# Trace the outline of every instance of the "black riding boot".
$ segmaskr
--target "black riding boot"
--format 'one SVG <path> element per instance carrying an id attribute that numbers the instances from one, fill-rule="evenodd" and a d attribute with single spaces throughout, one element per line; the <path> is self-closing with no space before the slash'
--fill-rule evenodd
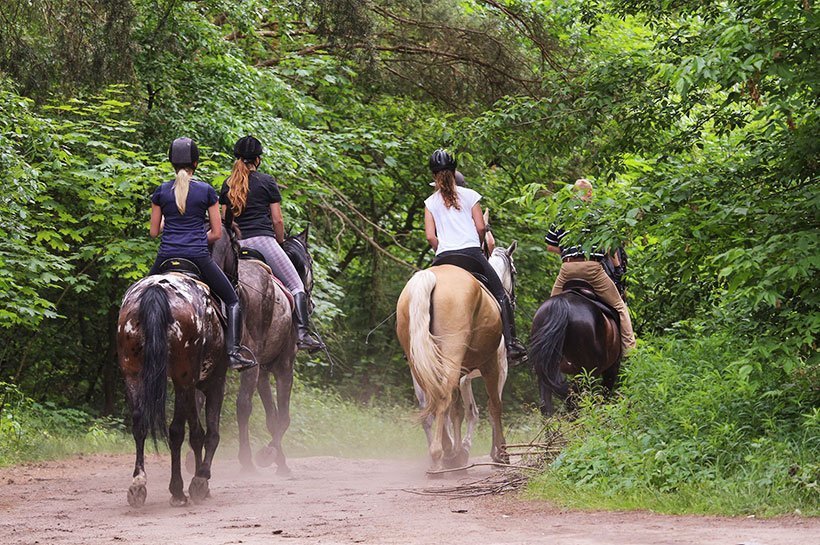
<path id="1" fill-rule="evenodd" d="M 511 302 L 506 295 L 501 301 L 501 313 L 503 328 L 503 334 L 507 351 L 508 363 L 511 367 L 527 360 L 527 350 L 520 341 L 516 338 L 514 317 Z"/>
<path id="2" fill-rule="evenodd" d="M 312 334 L 309 330 L 309 316 L 306 293 L 302 292 L 294 294 L 294 304 L 295 302 L 294 317 L 296 322 L 298 338 L 298 348 L 305 349 L 310 353 L 325 349 L 325 345 Z"/>
<path id="3" fill-rule="evenodd" d="M 257 365 L 257 361 L 246 359 L 240 355 L 241 346 L 240 346 L 242 326 L 242 318 L 240 305 L 238 302 L 230 305 L 226 305 L 226 311 L 227 325 L 225 335 L 225 343 L 229 359 L 229 368 L 241 371 L 251 368 Z"/>

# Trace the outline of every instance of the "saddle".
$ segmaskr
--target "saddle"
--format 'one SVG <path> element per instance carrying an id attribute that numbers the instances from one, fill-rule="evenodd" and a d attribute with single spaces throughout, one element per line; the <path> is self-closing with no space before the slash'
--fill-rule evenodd
<path id="1" fill-rule="evenodd" d="M 490 292 L 489 281 L 483 273 L 484 269 L 480 261 L 471 256 L 462 254 L 450 254 L 445 256 L 437 257 L 432 261 L 432 266 L 447 265 L 452 265 L 460 268 L 468 272 L 474 277 Z"/>
<path id="2" fill-rule="evenodd" d="M 201 282 L 202 280 L 202 274 L 196 263 L 184 258 L 169 258 L 162 262 L 159 267 L 159 274 L 178 273 L 187 276 Z"/>
<path id="3" fill-rule="evenodd" d="M 293 295 L 280 279 L 274 275 L 270 266 L 262 253 L 255 249 L 247 247 L 241 247 L 238 256 L 240 260 L 252 260 L 259 261 L 264 267 L 274 280 L 282 289 L 291 309 L 295 309 L 295 301 Z"/>
<path id="4" fill-rule="evenodd" d="M 205 291 L 207 295 L 211 300 L 215 309 L 217 316 L 224 329 L 227 324 L 227 319 L 224 310 L 222 301 L 213 291 L 207 283 L 203 280 L 201 271 L 195 263 L 185 258 L 169 258 L 162 262 L 159 267 L 159 274 L 177 274 L 191 279 Z"/>
<path id="5" fill-rule="evenodd" d="M 587 299 L 598 307 L 605 315 L 613 320 L 620 329 L 620 318 L 618 312 L 613 308 L 601 300 L 597 293 L 594 290 L 591 284 L 584 280 L 575 278 L 568 280 L 563 287 L 563 293 L 569 292 L 577 294 Z"/>

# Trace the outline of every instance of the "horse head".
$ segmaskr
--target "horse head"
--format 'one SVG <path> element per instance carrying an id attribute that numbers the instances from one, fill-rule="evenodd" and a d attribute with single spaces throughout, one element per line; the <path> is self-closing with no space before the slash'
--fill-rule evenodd
<path id="1" fill-rule="evenodd" d="M 489 262 L 498 275 L 501 280 L 505 290 L 513 303 L 515 303 L 515 293 L 516 269 L 514 264 L 513 255 L 517 248 L 517 241 L 513 241 L 511 245 L 507 248 L 501 247 L 496 247 L 489 258 Z"/>
<path id="2" fill-rule="evenodd" d="M 308 236 L 309 226 L 296 235 L 287 235 L 282 246 L 283 249 L 293 264 L 304 285 L 308 300 L 311 307 L 309 310 L 312 312 L 312 298 L 310 297 L 314 283 L 313 266 L 313 261 L 308 248 Z"/>
<path id="3" fill-rule="evenodd" d="M 241 235 L 239 228 L 233 221 L 230 226 L 226 226 L 223 222 L 222 234 L 219 240 L 214 243 L 211 251 L 214 262 L 219 266 L 235 286 L 238 279 L 238 259 L 240 248 L 239 242 Z"/>

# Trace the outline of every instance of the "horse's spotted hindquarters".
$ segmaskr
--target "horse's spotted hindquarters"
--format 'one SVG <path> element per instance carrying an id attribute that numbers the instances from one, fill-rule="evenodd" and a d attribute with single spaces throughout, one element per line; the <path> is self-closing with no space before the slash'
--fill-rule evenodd
<path id="1" fill-rule="evenodd" d="M 187 505 L 180 469 L 180 451 L 184 438 L 186 423 L 190 429 L 190 442 L 194 453 L 196 477 L 189 490 L 196 502 L 207 497 L 211 463 L 219 440 L 219 422 L 227 363 L 223 331 L 207 290 L 191 279 L 177 274 L 148 276 L 134 284 L 126 293 L 120 310 L 117 332 L 118 359 L 125 379 L 127 397 L 131 412 L 136 451 L 134 478 L 127 497 L 130 506 L 139 507 L 144 504 L 147 494 L 147 478 L 144 468 L 144 443 L 149 432 L 156 444 L 158 438 L 169 442 L 172 461 L 170 489 L 172 506 Z M 174 413 L 169 427 L 166 420 L 167 377 L 171 378 L 175 390 Z M 202 427 L 197 415 L 196 388 L 204 394 L 206 411 L 206 429 Z"/>

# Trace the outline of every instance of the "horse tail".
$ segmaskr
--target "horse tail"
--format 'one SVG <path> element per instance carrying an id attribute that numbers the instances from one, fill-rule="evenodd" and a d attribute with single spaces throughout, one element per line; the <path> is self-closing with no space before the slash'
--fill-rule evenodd
<path id="1" fill-rule="evenodd" d="M 156 445 L 158 435 L 162 440 L 167 441 L 167 429 L 165 412 L 167 392 L 167 372 L 169 359 L 168 328 L 172 321 L 171 309 L 165 289 L 157 285 L 152 285 L 143 292 L 139 305 L 139 321 L 142 326 L 145 341 L 141 373 L 142 395 L 141 403 L 142 407 L 140 425 L 149 432 Z"/>
<path id="2" fill-rule="evenodd" d="M 543 310 L 544 322 L 531 333 L 529 345 L 529 358 L 533 365 L 539 380 L 557 394 L 563 397 L 567 396 L 568 386 L 560 371 L 560 365 L 566 332 L 569 321 L 569 304 L 564 297 L 555 297 L 548 300 Z"/>
<path id="3" fill-rule="evenodd" d="M 428 403 L 422 410 L 422 418 L 435 414 L 438 408 L 449 406 L 453 390 L 447 382 L 447 369 L 446 360 L 430 330 L 431 320 L 431 294 L 436 285 L 436 275 L 428 270 L 422 270 L 413 275 L 406 287 L 409 298 L 409 331 L 410 351 L 409 358 L 414 377 L 426 395 Z"/>

